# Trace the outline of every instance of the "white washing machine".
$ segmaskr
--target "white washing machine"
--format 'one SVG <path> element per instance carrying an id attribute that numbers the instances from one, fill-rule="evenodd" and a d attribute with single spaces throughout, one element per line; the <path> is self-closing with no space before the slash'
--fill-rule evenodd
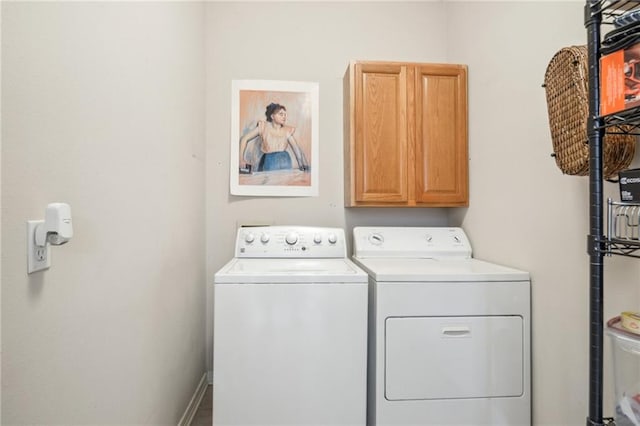
<path id="1" fill-rule="evenodd" d="M 367 301 L 368 283 L 366 274 L 347 258 L 344 230 L 337 228 L 270 226 L 238 229 L 235 257 L 214 275 L 213 424 L 217 426 L 230 425 L 283 425 L 364 426 L 366 421 Z"/>
<path id="2" fill-rule="evenodd" d="M 461 228 L 359 227 L 354 229 L 354 261 L 369 274 L 370 291 L 369 302 L 368 424 L 372 426 L 431 425 L 515 425 L 531 425 L 530 353 L 530 279 L 528 273 L 472 258 L 471 245 Z"/>

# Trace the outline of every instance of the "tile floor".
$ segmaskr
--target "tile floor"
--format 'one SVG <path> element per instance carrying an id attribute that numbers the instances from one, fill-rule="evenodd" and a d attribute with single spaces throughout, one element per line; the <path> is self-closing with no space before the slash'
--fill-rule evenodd
<path id="1" fill-rule="evenodd" d="M 198 409 L 190 425 L 191 426 L 212 426 L 212 385 L 209 385 L 202 400 Z"/>

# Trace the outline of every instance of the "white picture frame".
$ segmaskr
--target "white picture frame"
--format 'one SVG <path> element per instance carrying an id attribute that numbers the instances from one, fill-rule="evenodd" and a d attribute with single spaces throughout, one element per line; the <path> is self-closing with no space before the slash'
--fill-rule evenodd
<path id="1" fill-rule="evenodd" d="M 287 197 L 319 196 L 318 178 L 319 172 L 318 144 L 319 86 L 318 82 L 277 81 L 271 80 L 232 80 L 232 101 L 230 177 L 230 191 L 231 195 Z M 274 109 L 280 111 L 280 117 L 266 115 Z"/>

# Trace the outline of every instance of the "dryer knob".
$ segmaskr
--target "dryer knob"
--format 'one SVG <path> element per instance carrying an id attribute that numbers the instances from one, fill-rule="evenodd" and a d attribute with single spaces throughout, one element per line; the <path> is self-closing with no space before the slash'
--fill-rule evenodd
<path id="1" fill-rule="evenodd" d="M 322 235 L 320 234 L 315 234 L 313 238 L 314 243 L 319 244 L 322 242 Z"/>
<path id="2" fill-rule="evenodd" d="M 376 246 L 380 246 L 384 242 L 384 238 L 381 234 L 377 233 L 372 233 L 374 234 L 369 235 L 368 239 L 370 243 Z"/>
<path id="3" fill-rule="evenodd" d="M 285 239 L 286 243 L 290 245 L 295 245 L 298 240 L 298 235 L 294 232 L 290 232 L 286 235 Z"/>
<path id="4" fill-rule="evenodd" d="M 328 235 L 328 240 L 330 244 L 335 244 L 337 241 L 337 236 L 334 234 L 332 233 Z"/>
<path id="5" fill-rule="evenodd" d="M 255 237 L 253 233 L 247 233 L 244 238 L 245 242 L 250 243 L 252 243 L 255 239 Z"/>
<path id="6" fill-rule="evenodd" d="M 269 242 L 270 238 L 269 234 L 263 233 L 260 238 L 260 241 L 265 244 Z"/>

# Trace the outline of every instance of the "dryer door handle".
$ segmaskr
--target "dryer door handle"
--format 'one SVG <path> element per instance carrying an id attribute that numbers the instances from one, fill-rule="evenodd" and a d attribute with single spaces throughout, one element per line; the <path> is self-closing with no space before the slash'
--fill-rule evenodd
<path id="1" fill-rule="evenodd" d="M 446 326 L 442 327 L 442 333 L 443 337 L 451 338 L 452 337 L 469 337 L 471 334 L 471 327 L 466 325 L 457 326 Z"/>

